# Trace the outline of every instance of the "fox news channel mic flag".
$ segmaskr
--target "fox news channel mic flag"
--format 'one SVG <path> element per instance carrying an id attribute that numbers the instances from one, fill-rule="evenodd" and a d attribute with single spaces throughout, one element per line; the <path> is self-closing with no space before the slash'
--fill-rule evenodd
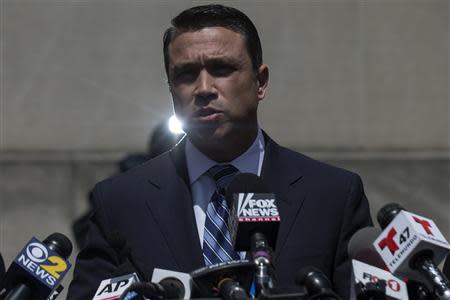
<path id="1" fill-rule="evenodd" d="M 250 239 L 252 232 L 258 229 L 262 232 L 264 232 L 269 243 L 274 249 L 280 221 L 280 218 L 276 203 L 275 196 L 273 193 L 234 193 L 232 196 L 234 199 L 230 214 L 229 225 L 232 243 L 237 251 L 250 251 Z"/>
<path id="2" fill-rule="evenodd" d="M 31 277 L 41 283 L 33 286 L 38 286 L 39 291 L 37 295 L 49 295 L 57 288 L 68 271 L 71 267 L 71 264 L 55 251 L 51 249 L 37 239 L 33 237 L 20 252 L 15 259 L 11 268 L 13 269 L 10 274 L 16 274 L 12 277 Z M 18 282 L 13 278 L 9 279 L 8 275 L 4 278 L 5 282 L 11 280 L 11 285 L 21 284 L 19 283 L 27 284 L 27 282 Z M 12 287 L 6 287 L 7 289 Z"/>
<path id="3" fill-rule="evenodd" d="M 412 279 L 421 280 L 422 278 L 418 272 L 412 269 L 409 264 L 411 258 L 417 253 L 427 250 L 432 250 L 433 254 L 433 262 L 437 265 L 444 259 L 450 248 L 449 244 L 432 220 L 405 211 L 401 211 L 374 242 L 373 245 L 384 261 L 390 272 L 402 276 L 406 276 Z"/>

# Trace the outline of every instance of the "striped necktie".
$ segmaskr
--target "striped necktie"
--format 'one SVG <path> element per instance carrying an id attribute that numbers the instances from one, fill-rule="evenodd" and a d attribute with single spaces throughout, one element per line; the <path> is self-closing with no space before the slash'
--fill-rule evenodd
<path id="1" fill-rule="evenodd" d="M 233 248 L 230 238 L 230 233 L 227 225 L 229 214 L 229 209 L 227 204 L 225 195 L 227 187 L 238 172 L 238 171 L 233 165 L 216 165 L 207 171 L 207 174 L 213 178 L 216 184 L 216 188 L 207 207 L 203 243 L 203 252 L 204 260 L 206 265 L 216 264 L 221 262 L 240 259 L 239 255 Z"/>

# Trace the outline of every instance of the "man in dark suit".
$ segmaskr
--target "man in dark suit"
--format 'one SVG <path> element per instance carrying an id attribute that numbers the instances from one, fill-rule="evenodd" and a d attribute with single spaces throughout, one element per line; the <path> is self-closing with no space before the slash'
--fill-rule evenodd
<path id="1" fill-rule="evenodd" d="M 122 266 L 129 260 L 142 276 L 149 278 L 155 267 L 188 272 L 209 264 L 246 255 L 233 252 L 228 242 L 229 232 L 219 220 L 226 218 L 228 212 L 221 193 L 222 184 L 229 181 L 237 171 L 257 174 L 277 196 L 281 222 L 273 261 L 278 284 L 282 286 L 293 285 L 297 270 L 308 265 L 316 266 L 330 278 L 337 292 L 345 298 L 349 296 L 350 264 L 346 252 L 348 242 L 354 231 L 371 224 L 368 205 L 359 175 L 321 163 L 279 146 L 259 128 L 257 118 L 258 103 L 265 97 L 269 75 L 268 67 L 262 61 L 262 50 L 256 29 L 246 15 L 235 9 L 218 5 L 205 5 L 186 10 L 172 20 L 172 27 L 167 30 L 164 39 L 164 60 L 175 111 L 178 117 L 183 121 L 186 138 L 173 149 L 128 172 L 97 184 L 92 194 L 95 211 L 89 222 L 89 230 L 85 247 L 78 256 L 73 281 L 70 286 L 68 299 L 89 299 L 102 279 L 118 276 Z M 130 251 L 122 251 L 114 240 L 113 231 L 126 238 Z"/>

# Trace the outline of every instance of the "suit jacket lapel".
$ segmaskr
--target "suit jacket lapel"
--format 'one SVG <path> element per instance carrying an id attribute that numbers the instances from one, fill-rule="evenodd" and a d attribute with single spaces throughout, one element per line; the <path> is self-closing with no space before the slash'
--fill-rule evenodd
<path id="1" fill-rule="evenodd" d="M 155 170 L 159 173 L 149 179 L 149 183 L 159 190 L 159 195 L 147 201 L 148 206 L 161 229 L 164 235 L 173 256 L 180 269 L 184 271 L 191 271 L 203 266 L 204 264 L 194 213 L 184 151 L 184 147 L 185 141 L 184 140 L 169 152 L 168 158 L 171 163 L 167 164 L 167 169 L 161 170 Z"/>
<path id="2" fill-rule="evenodd" d="M 305 192 L 302 188 L 301 179 L 303 178 L 301 167 L 288 157 L 285 153 L 280 153 L 283 151 L 290 151 L 282 148 L 272 140 L 265 134 L 266 145 L 265 150 L 265 155 L 261 174 L 262 180 L 266 183 L 270 190 L 274 192 L 277 198 L 277 203 L 281 220 L 277 240 L 274 258 L 276 260 L 281 252 L 291 229 L 294 224 L 300 210 L 305 199 Z"/>

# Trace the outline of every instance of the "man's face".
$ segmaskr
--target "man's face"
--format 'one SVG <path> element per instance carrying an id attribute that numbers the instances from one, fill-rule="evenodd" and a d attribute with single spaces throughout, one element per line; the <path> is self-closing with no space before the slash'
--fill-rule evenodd
<path id="1" fill-rule="evenodd" d="M 183 123 L 185 132 L 196 145 L 219 144 L 228 138 L 234 139 L 249 128 L 256 129 L 257 121 L 257 110 L 258 102 L 264 98 L 267 80 L 262 84 L 252 67 L 252 63 L 245 44 L 244 35 L 222 27 L 208 27 L 197 31 L 180 33 L 169 45 L 169 81 L 176 114 Z M 267 76 L 267 68 L 264 64 L 261 68 Z"/>

